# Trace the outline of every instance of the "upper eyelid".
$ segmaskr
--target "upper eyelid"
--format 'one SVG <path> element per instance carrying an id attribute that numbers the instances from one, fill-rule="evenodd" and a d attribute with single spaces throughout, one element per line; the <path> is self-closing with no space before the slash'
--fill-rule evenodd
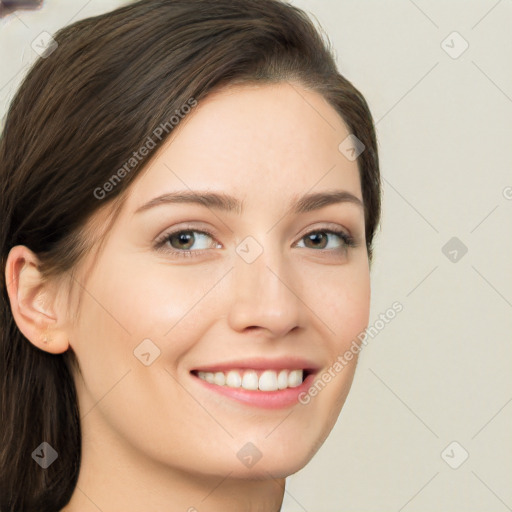
<path id="1" fill-rule="evenodd" d="M 185 232 L 196 232 L 207 235 L 215 239 L 216 235 L 211 231 L 207 229 L 203 228 L 195 227 L 190 227 L 184 226 L 186 227 L 171 228 L 168 230 L 166 230 L 160 235 L 155 238 L 155 242 L 161 241 L 165 241 L 169 236 L 174 235 L 178 233 Z"/>
<path id="2" fill-rule="evenodd" d="M 183 226 L 174 227 L 163 231 L 157 238 L 185 231 L 191 231 L 204 233 L 210 236 L 216 237 L 215 233 L 216 230 L 201 226 L 193 226 L 185 225 Z M 323 230 L 328 230 L 332 229 L 337 230 L 344 230 L 349 235 L 351 234 L 351 230 L 344 226 L 331 221 L 320 221 L 314 224 L 316 225 L 306 227 L 301 230 L 301 233 L 307 234 L 312 231 Z"/>
<path id="3" fill-rule="evenodd" d="M 156 244 L 164 243 L 171 236 L 183 232 L 197 232 L 211 237 L 215 242 L 220 243 L 217 239 L 216 235 L 210 230 L 203 227 L 195 226 L 182 226 L 184 227 L 171 228 L 165 231 L 154 240 Z M 322 224 L 315 226 L 309 226 L 302 231 L 298 239 L 299 241 L 306 236 L 311 233 L 319 231 L 325 231 L 330 232 L 339 230 L 344 232 L 349 237 L 355 239 L 355 238 L 347 228 L 335 223 L 326 221 Z M 178 251 L 182 253 L 187 251 Z"/>

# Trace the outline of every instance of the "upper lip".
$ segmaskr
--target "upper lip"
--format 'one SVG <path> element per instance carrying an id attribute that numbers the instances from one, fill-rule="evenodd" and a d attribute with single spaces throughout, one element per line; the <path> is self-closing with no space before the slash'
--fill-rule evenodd
<path id="1" fill-rule="evenodd" d="M 286 357 L 274 359 L 262 358 L 257 358 L 228 361 L 230 362 L 215 363 L 193 368 L 193 371 L 216 372 L 216 371 L 223 372 L 227 370 L 238 369 L 245 370 L 249 369 L 260 370 L 302 369 L 312 372 L 316 372 L 321 366 L 307 359 L 295 357 Z"/>

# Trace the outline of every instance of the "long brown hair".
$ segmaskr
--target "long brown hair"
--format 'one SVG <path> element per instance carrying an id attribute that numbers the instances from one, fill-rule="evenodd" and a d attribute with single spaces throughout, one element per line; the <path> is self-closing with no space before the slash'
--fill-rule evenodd
<path id="1" fill-rule="evenodd" d="M 43 276 L 58 276 L 72 269 L 91 246 L 82 227 L 103 205 L 116 203 L 150 158 L 133 163 L 133 153 L 152 139 L 158 150 L 192 100 L 198 102 L 214 90 L 233 83 L 293 81 L 323 95 L 344 120 L 349 129 L 366 147 L 358 159 L 365 214 L 366 241 L 370 261 L 373 236 L 380 217 L 380 180 L 376 137 L 370 109 L 360 92 L 338 72 L 329 44 L 302 10 L 279 0 L 141 0 L 106 14 L 82 20 L 60 30 L 54 36 L 57 46 L 37 61 L 26 76 L 10 106 L 0 141 L 1 230 L 0 245 L 2 268 L 0 275 L 0 512 L 55 512 L 67 505 L 77 483 L 81 455 L 80 421 L 72 369 L 78 367 L 73 351 L 53 355 L 37 348 L 22 335 L 13 319 L 6 289 L 5 264 L 11 247 L 23 244 L 39 256 Z M 30 455 L 44 440 L 58 452 L 58 459 L 44 470 Z"/>

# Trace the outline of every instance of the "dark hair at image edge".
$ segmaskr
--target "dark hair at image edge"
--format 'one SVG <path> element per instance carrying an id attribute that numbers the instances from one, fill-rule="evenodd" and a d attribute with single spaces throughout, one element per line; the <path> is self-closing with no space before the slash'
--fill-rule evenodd
<path id="1" fill-rule="evenodd" d="M 57 512 L 68 503 L 76 486 L 81 458 L 80 420 L 72 370 L 79 368 L 73 350 L 53 355 L 37 348 L 22 335 L 13 319 L 6 289 L 5 270 L 7 255 L 14 245 L 25 245 L 38 256 L 44 277 L 59 277 L 72 270 L 91 247 L 83 228 L 92 215 L 105 205 L 115 205 L 148 161 L 131 170 L 101 201 L 92 193 L 124 165 L 161 123 L 165 123 L 192 98 L 198 102 L 216 89 L 235 83 L 291 81 L 319 93 L 336 109 L 352 133 L 366 145 L 358 160 L 365 213 L 365 231 L 370 262 L 372 240 L 379 221 L 381 195 L 376 135 L 371 114 L 364 97 L 337 70 L 331 48 L 302 10 L 278 0 L 141 0 L 105 14 L 76 22 L 53 35 L 58 45 L 54 52 L 34 64 L 11 102 L 0 143 L 1 228 L 0 379 L 0 512 Z M 30 455 L 44 440 L 58 452 L 58 458 L 45 470 Z M 166 141 L 167 132 L 151 155 Z"/>

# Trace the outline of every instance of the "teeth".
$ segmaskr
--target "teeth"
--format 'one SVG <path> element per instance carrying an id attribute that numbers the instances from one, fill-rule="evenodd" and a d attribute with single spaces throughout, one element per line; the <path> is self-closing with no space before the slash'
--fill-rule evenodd
<path id="1" fill-rule="evenodd" d="M 227 373 L 221 372 L 198 372 L 198 377 L 210 383 L 222 386 L 226 386 L 234 388 L 242 388 L 247 390 L 276 391 L 299 386 L 303 381 L 303 369 L 291 370 L 283 370 L 278 372 L 271 370 L 265 370 L 261 372 L 259 376 L 257 370 L 231 370 Z"/>
<path id="2" fill-rule="evenodd" d="M 284 389 L 288 387 L 288 374 L 287 370 L 281 370 L 277 378 L 277 383 L 279 390 Z"/>
<path id="3" fill-rule="evenodd" d="M 232 370 L 228 372 L 226 379 L 226 385 L 230 387 L 237 388 L 241 387 L 242 379 L 237 371 Z"/>
<path id="4" fill-rule="evenodd" d="M 201 379 L 206 381 L 212 384 L 214 383 L 214 374 L 210 372 L 198 372 L 198 375 Z"/>
<path id="5" fill-rule="evenodd" d="M 242 388 L 249 390 L 257 390 L 259 382 L 258 377 L 256 371 L 250 370 L 246 370 L 243 374 L 241 385 Z"/>
<path id="6" fill-rule="evenodd" d="M 214 375 L 214 383 L 217 385 L 222 386 L 225 384 L 226 378 L 225 374 L 222 372 L 216 372 Z"/>
<path id="7" fill-rule="evenodd" d="M 302 382 L 303 374 L 302 370 L 295 370 L 290 372 L 288 379 L 288 383 L 289 387 L 295 387 L 299 386 Z"/>
<path id="8" fill-rule="evenodd" d="M 276 391 L 278 388 L 277 376 L 275 371 L 269 370 L 265 370 L 261 375 L 259 379 L 259 389 L 262 391 Z"/>

